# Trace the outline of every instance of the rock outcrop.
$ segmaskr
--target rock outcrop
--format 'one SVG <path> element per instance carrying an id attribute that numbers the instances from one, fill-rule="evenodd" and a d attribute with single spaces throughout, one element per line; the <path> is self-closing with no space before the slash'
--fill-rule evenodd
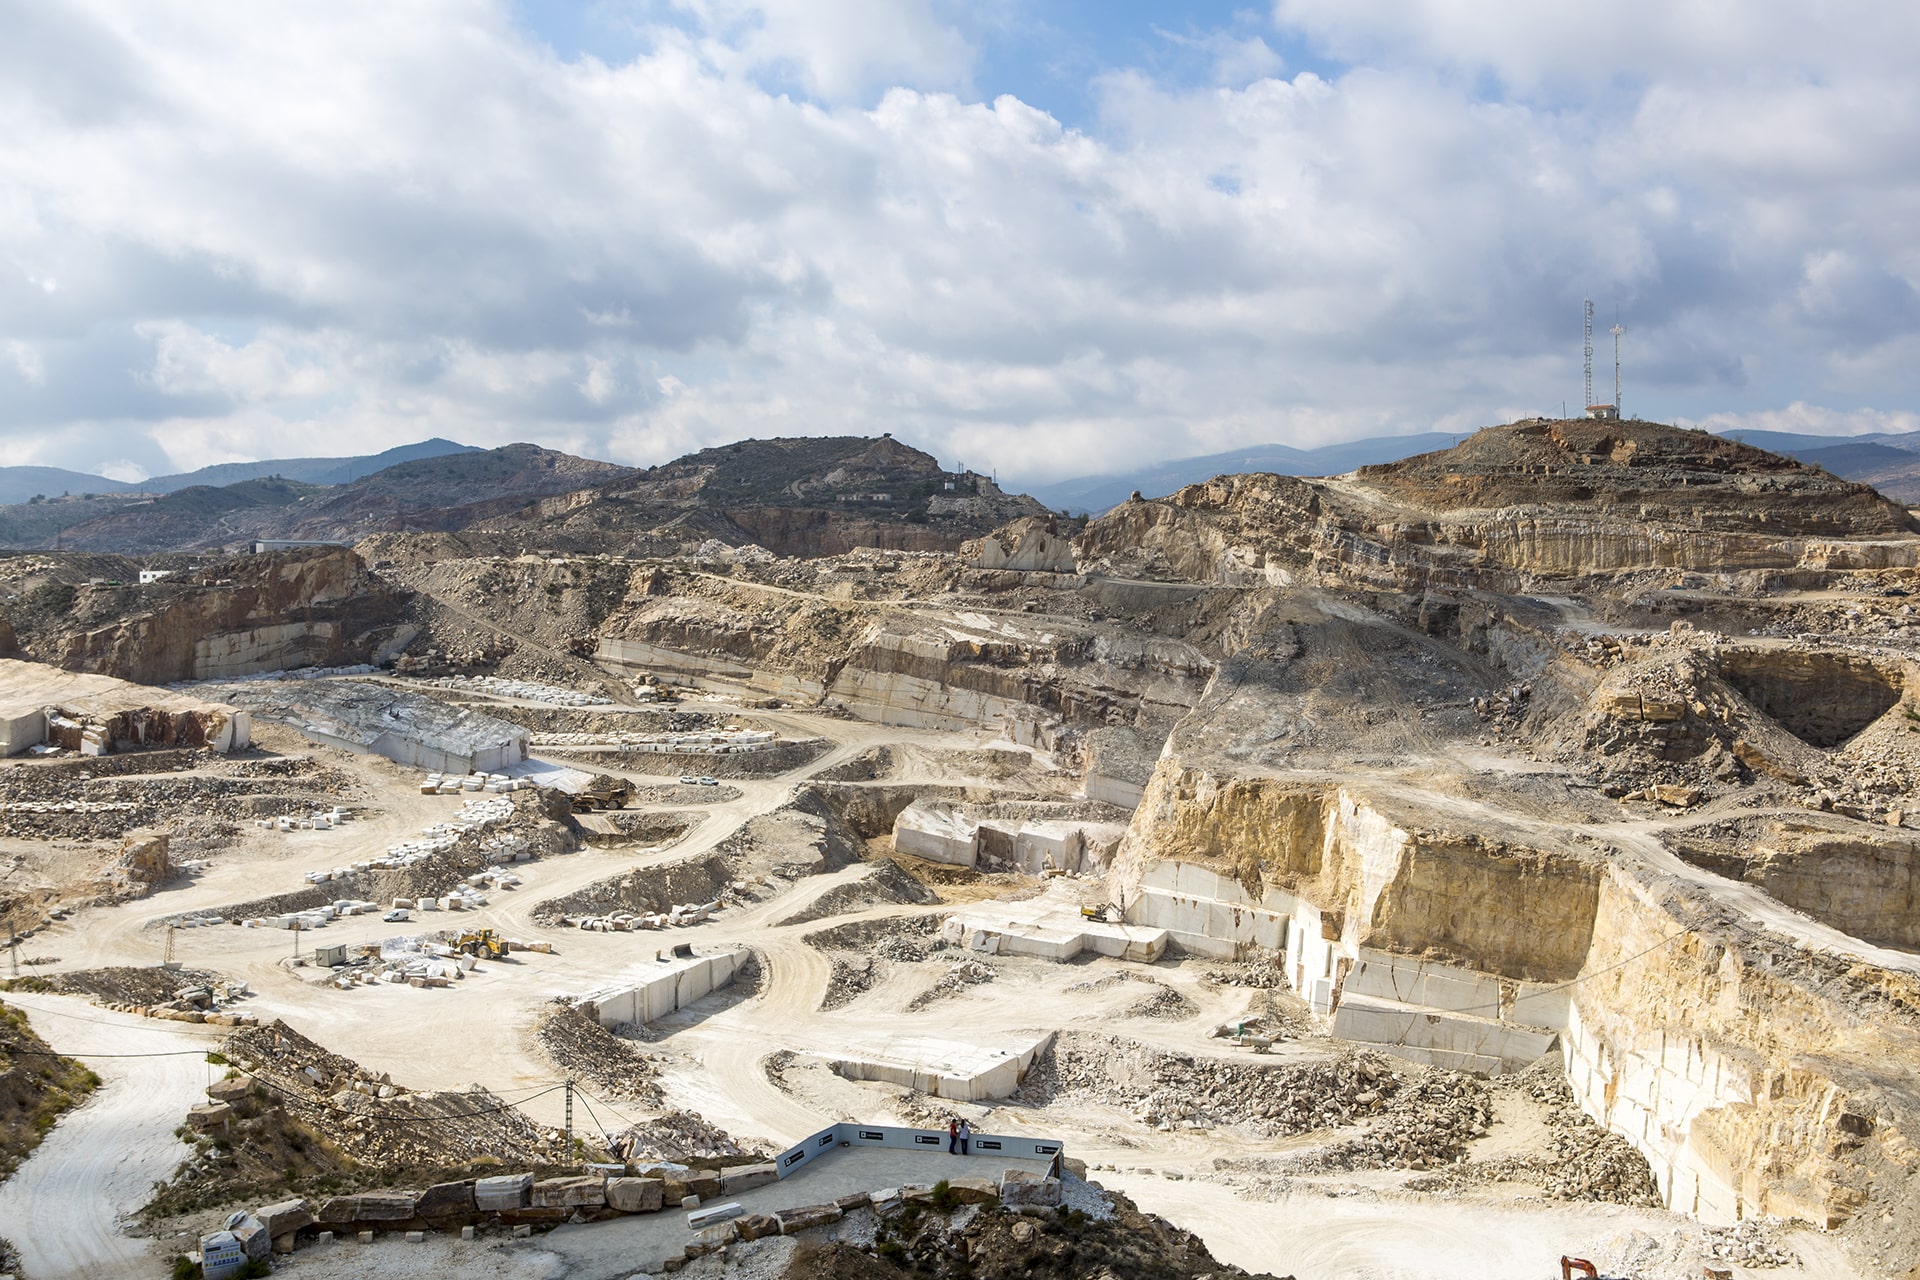
<path id="1" fill-rule="evenodd" d="M 1534 421 L 1485 430 L 1453 449 L 1319 481 L 1272 475 L 1230 476 L 1187 488 L 1160 502 L 1126 502 L 1092 523 L 1077 545 L 1083 562 L 1104 558 L 1134 572 L 1241 585 L 1286 583 L 1304 572 L 1323 582 L 1386 588 L 1465 587 L 1512 590 L 1530 581 L 1662 569 L 1728 572 L 1746 569 L 1920 566 L 1920 542 L 1912 516 L 1869 488 L 1719 437 L 1641 422 Z"/>
<path id="2" fill-rule="evenodd" d="M 157 684 L 311 666 L 334 666 L 368 661 L 401 624 L 409 597 L 369 571 L 352 549 L 322 548 L 235 558 L 211 570 L 167 580 L 164 591 L 82 587 L 71 615 L 44 624 L 21 642 L 27 656 L 72 670 L 107 674 L 136 683 Z"/>

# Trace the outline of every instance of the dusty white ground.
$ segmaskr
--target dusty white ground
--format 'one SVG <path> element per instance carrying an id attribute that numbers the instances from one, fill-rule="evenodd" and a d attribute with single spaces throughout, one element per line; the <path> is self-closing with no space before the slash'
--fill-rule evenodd
<path id="1" fill-rule="evenodd" d="M 15 1176 L 0 1185 L 0 1231 L 21 1251 L 26 1275 L 35 1280 L 150 1274 L 155 1266 L 147 1243 L 122 1234 L 123 1220 L 147 1201 L 154 1182 L 168 1178 L 185 1150 L 173 1131 L 222 1071 L 206 1062 L 205 1053 L 218 1039 L 180 1023 L 160 1022 L 96 1008 L 84 1000 L 56 995 L 7 995 L 7 1003 L 27 1011 L 35 1029 L 56 1051 L 85 1060 L 104 1082 L 84 1104 L 66 1115 Z"/>
<path id="2" fill-rule="evenodd" d="M 1197 965 L 1125 966 L 1107 959 L 1067 966 L 1000 960 L 1001 978 L 915 1012 L 905 1006 L 944 971 L 944 963 L 893 966 L 889 978 L 845 1009 L 821 1013 L 831 963 L 801 935 L 852 918 L 939 909 L 889 906 L 792 927 L 773 924 L 861 869 L 803 880 L 784 900 L 724 911 L 712 924 L 670 933 L 599 934 L 539 927 L 531 917 L 536 905 L 626 869 L 711 848 L 752 817 L 779 807 L 795 783 L 881 743 L 932 769 L 933 749 L 980 745 L 984 737 L 809 717 L 754 714 L 792 734 L 831 737 L 832 752 L 779 779 L 738 781 L 739 798 L 707 806 L 708 818 L 674 846 L 648 854 L 590 850 L 517 867 L 527 882 L 477 913 L 427 918 L 426 927 L 489 926 L 511 936 L 552 940 L 557 954 L 523 953 L 441 991 L 384 985 L 341 991 L 311 984 L 283 965 L 297 934 L 226 927 L 181 932 L 183 961 L 251 982 L 260 994 L 243 1006 L 265 1018 L 278 1016 L 329 1048 L 417 1088 L 454 1088 L 476 1080 L 505 1095 L 555 1081 L 560 1073 L 529 1035 L 540 1007 L 554 995 L 581 995 L 650 969 L 663 943 L 752 944 L 764 957 L 763 987 L 751 1000 L 720 994 L 661 1023 L 667 1097 L 736 1134 L 786 1143 L 835 1120 L 889 1120 L 903 1100 L 898 1089 L 850 1083 L 819 1071 L 789 1072 L 787 1090 L 770 1080 L 765 1060 L 777 1050 L 828 1050 L 895 1037 L 946 1038 L 984 1047 L 1010 1044 L 1039 1031 L 1085 1027 L 1199 1055 L 1237 1052 L 1204 1031 L 1247 1010 L 1256 993 L 1201 984 Z M 1551 1276 L 1563 1251 L 1619 1266 L 1695 1228 L 1677 1215 L 1506 1198 L 1446 1199 L 1397 1193 L 1393 1174 L 1264 1201 L 1247 1201 L 1207 1178 L 1217 1157 L 1269 1155 L 1279 1147 L 1223 1132 L 1156 1133 L 1116 1109 L 1054 1106 L 1039 1114 L 988 1105 L 963 1108 L 981 1129 L 1060 1136 L 1072 1154 L 1096 1164 L 1177 1172 L 1181 1177 L 1095 1174 L 1200 1235 L 1223 1261 L 1297 1276 Z M 29 1254 L 31 1276 L 126 1274 L 157 1265 L 144 1244 L 115 1237 L 109 1211 L 131 1206 L 182 1150 L 170 1134 L 206 1082 L 198 1059 L 155 1059 L 122 1067 L 87 1056 L 124 1043 L 182 1043 L 177 1027 L 74 1006 L 100 1022 L 63 1027 L 47 1001 L 19 999 L 54 1047 L 85 1057 L 110 1082 L 99 1098 L 71 1116 L 0 1193 L 0 1222 L 61 1223 L 59 1254 Z M 303 886 L 302 873 L 370 856 L 455 810 L 457 799 L 417 795 L 417 772 L 324 749 L 315 753 L 377 789 L 376 813 L 331 832 L 249 833 L 198 880 L 122 907 L 85 911 L 34 940 L 62 969 L 157 962 L 164 943 L 152 920 Z M 300 1255 L 295 1270 L 306 1275 L 442 1275 L 468 1272 L 524 1278 L 605 1275 L 599 1242 L 670 1227 L 665 1214 L 652 1226 L 609 1223 L 502 1250 L 484 1242 L 336 1247 L 334 1256 Z M 1148 973 L 1194 1000 L 1200 1012 L 1183 1022 L 1123 1018 L 1120 1011 L 1150 989 L 1133 982 L 1072 994 L 1065 988 L 1122 968 Z M 1849 1280 L 1855 1275 L 1829 1241 L 1807 1235 L 1802 1267 L 1771 1274 Z M 423 928 L 362 915 L 300 940 L 355 943 Z M 558 1093 L 527 1104 L 534 1119 L 558 1125 L 562 1104 Z M 1323 1054 L 1327 1042 L 1306 1041 L 1283 1053 Z M 602 1119 L 611 1127 L 634 1116 L 621 1106 Z M 927 782 L 984 781 L 929 771 Z M 35 1231 L 5 1230 L 30 1250 Z M 1670 1273 L 1698 1275 L 1697 1260 Z"/>

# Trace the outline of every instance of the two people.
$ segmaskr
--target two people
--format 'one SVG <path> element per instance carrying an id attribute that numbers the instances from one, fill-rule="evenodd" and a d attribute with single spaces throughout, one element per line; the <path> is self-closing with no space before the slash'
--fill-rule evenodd
<path id="1" fill-rule="evenodd" d="M 965 1119 L 950 1119 L 948 1128 L 949 1138 L 949 1154 L 968 1155 L 971 1136 L 970 1124 Z"/>

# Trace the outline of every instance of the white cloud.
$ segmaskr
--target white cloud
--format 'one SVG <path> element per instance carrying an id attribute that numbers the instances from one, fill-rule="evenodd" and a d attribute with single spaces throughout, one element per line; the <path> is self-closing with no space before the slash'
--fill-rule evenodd
<path id="1" fill-rule="evenodd" d="M 692 16 L 708 35 L 697 43 L 703 55 L 722 71 L 791 79 L 812 96 L 836 104 L 862 99 L 877 87 L 904 83 L 957 90 L 968 84 L 976 53 L 968 39 L 927 0 L 673 0 L 673 6 Z"/>
<path id="2" fill-rule="evenodd" d="M 1516 3 L 1283 0 L 1281 22 L 1359 65 L 1341 75 L 1285 77 L 1259 35 L 1190 36 L 1214 57 L 1215 82 L 1181 87 L 1125 70 L 1099 79 L 1097 126 L 1079 132 L 1014 97 L 971 101 L 979 54 L 935 0 L 890 5 L 687 0 L 629 64 L 558 60 L 483 0 L 345 1 L 323 9 L 79 0 L 33 28 L 45 67 L 0 81 L 0 442 L 0 449 L 83 467 L 104 456 L 158 472 L 240 457 L 370 450 L 437 433 L 483 445 L 528 438 L 644 463 L 741 435 L 892 431 L 971 464 L 1034 478 L 1242 444 L 1466 427 L 1578 398 L 1578 302 L 1590 294 L 1627 323 L 1629 403 L 1668 416 L 1781 412 L 1779 404 L 1863 402 L 1896 416 L 1915 400 L 1920 198 L 1920 102 L 1895 57 L 1794 26 L 1770 0 L 1715 49 L 1705 0 L 1637 1 L 1577 32 Z M 1884 42 L 1910 34 L 1890 5 L 1860 29 Z M 1488 73 L 1513 87 L 1491 98 L 1477 86 Z"/>

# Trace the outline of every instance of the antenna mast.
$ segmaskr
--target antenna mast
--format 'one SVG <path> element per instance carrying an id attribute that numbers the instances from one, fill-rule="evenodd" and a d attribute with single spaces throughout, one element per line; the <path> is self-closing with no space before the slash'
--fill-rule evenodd
<path id="1" fill-rule="evenodd" d="M 1592 388 L 1592 345 L 1594 304 L 1589 298 L 1584 305 L 1584 393 L 1583 410 L 1594 403 Z"/>
<path id="2" fill-rule="evenodd" d="M 1624 330 L 1617 322 L 1610 330 L 1614 340 L 1614 407 L 1616 416 L 1624 418 L 1624 413 L 1621 407 L 1621 383 L 1620 340 Z"/>

